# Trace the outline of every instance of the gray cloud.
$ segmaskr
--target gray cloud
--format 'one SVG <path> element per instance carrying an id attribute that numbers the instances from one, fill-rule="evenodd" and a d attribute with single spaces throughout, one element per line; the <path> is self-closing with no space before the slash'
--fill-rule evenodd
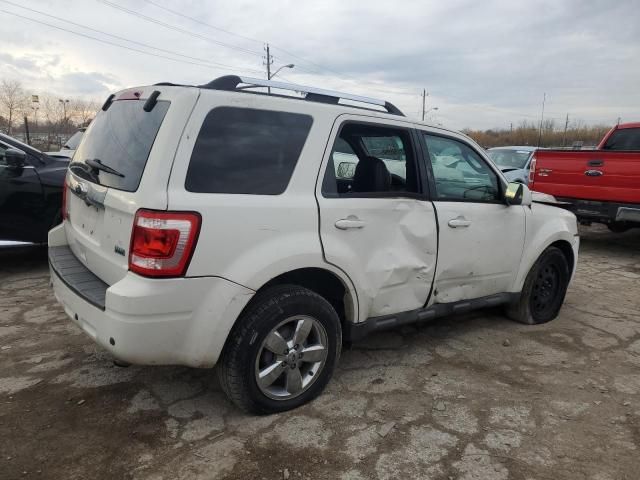
<path id="1" fill-rule="evenodd" d="M 543 92 L 547 92 L 547 115 L 560 121 L 566 113 L 589 122 L 613 123 L 617 116 L 634 121 L 640 98 L 637 83 L 640 76 L 640 12 L 635 1 L 580 0 L 520 2 L 498 0 L 441 2 L 414 0 L 392 3 L 387 0 L 302 2 L 283 0 L 267 2 L 237 1 L 232 5 L 222 1 L 188 0 L 178 4 L 164 0 L 153 0 L 161 4 L 240 35 L 272 42 L 276 66 L 292 62 L 298 67 L 282 73 L 283 79 L 379 97 L 387 97 L 413 117 L 419 114 L 422 87 L 430 92 L 429 105 L 440 107 L 434 119 L 456 128 L 508 126 L 509 122 L 538 119 Z M 238 72 L 171 61 L 104 44 L 14 18 L 0 33 L 0 64 L 5 74 L 22 75 L 32 88 L 58 88 L 68 94 L 104 96 L 111 89 L 166 80 L 199 83 L 225 73 Z M 262 43 L 235 36 L 190 21 L 146 3 L 130 0 L 112 0 L 118 4 L 213 40 L 251 50 L 255 55 L 221 46 L 201 38 L 194 38 L 106 6 L 98 1 L 68 0 L 64 2 L 33 0 L 28 6 L 96 29 L 183 54 L 243 68 L 262 69 Z M 8 6 L 7 10 L 156 54 L 171 55 L 124 42 Z"/>

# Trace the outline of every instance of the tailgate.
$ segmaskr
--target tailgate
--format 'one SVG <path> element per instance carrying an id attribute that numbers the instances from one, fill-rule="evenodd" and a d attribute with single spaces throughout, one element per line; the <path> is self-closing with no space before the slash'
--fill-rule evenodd
<path id="1" fill-rule="evenodd" d="M 640 152 L 616 152 L 599 150 L 569 151 L 537 150 L 536 155 L 535 175 L 530 186 L 532 190 L 562 197 L 625 203 L 640 203 Z"/>
<path id="2" fill-rule="evenodd" d="M 119 92 L 106 110 L 99 111 L 83 138 L 70 165 L 66 183 L 66 197 L 67 217 L 64 223 L 67 240 L 74 255 L 98 278 L 110 285 L 122 279 L 128 271 L 128 254 L 133 221 L 136 211 L 140 208 L 163 210 L 167 209 L 167 186 L 174 157 L 185 125 L 198 97 L 199 89 L 158 86 L 151 86 Z M 148 112 L 144 107 L 148 99 L 155 91 L 159 92 L 155 105 Z"/>

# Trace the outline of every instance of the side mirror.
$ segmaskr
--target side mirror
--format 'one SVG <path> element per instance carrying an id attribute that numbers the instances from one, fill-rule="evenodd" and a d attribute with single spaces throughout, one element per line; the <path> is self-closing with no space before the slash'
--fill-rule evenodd
<path id="1" fill-rule="evenodd" d="M 532 198 L 531 193 L 528 187 L 522 183 L 512 182 L 514 183 L 509 183 L 505 192 L 504 199 L 508 205 L 517 205 L 530 206 L 532 202 Z"/>
<path id="2" fill-rule="evenodd" d="M 4 153 L 5 161 L 8 167 L 13 168 L 21 168 L 25 165 L 26 161 L 26 155 L 24 151 L 12 148 L 8 148 Z"/>

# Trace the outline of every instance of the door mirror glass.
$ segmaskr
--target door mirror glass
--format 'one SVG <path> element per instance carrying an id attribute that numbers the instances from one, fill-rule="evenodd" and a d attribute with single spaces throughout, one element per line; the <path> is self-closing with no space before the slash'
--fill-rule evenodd
<path id="1" fill-rule="evenodd" d="M 12 148 L 10 148 L 4 151 L 4 158 L 7 166 L 13 168 L 21 168 L 25 165 L 26 159 L 26 154 L 20 150 Z"/>
<path id="2" fill-rule="evenodd" d="M 505 192 L 504 197 L 507 204 L 512 205 L 521 205 L 522 201 L 523 191 L 523 184 L 513 182 L 515 183 L 509 183 Z"/>
<path id="3" fill-rule="evenodd" d="M 505 200 L 508 205 L 524 205 L 526 206 L 531 205 L 531 194 L 527 186 L 521 183 L 513 182 L 508 184 L 507 188 L 504 195 Z"/>

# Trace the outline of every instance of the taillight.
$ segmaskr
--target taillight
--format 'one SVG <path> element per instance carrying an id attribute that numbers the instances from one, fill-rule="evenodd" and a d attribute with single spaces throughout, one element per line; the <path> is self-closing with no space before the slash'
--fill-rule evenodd
<path id="1" fill-rule="evenodd" d="M 531 160 L 529 174 L 529 180 L 528 185 L 530 189 L 533 187 L 534 180 L 535 174 L 536 162 L 536 158 L 535 154 L 534 154 Z"/>
<path id="2" fill-rule="evenodd" d="M 196 244 L 201 222 L 201 216 L 195 212 L 172 212 L 145 210 L 138 210 L 135 216 L 132 233 L 129 257 L 129 269 L 133 272 L 150 277 L 170 277 L 181 276 L 185 274 Z"/>
<path id="3" fill-rule="evenodd" d="M 67 191 L 69 187 L 68 186 L 68 174 L 67 174 L 64 181 L 63 185 L 62 196 L 62 208 L 61 206 L 62 219 L 63 221 L 67 219 L 68 219 L 68 198 Z"/>

